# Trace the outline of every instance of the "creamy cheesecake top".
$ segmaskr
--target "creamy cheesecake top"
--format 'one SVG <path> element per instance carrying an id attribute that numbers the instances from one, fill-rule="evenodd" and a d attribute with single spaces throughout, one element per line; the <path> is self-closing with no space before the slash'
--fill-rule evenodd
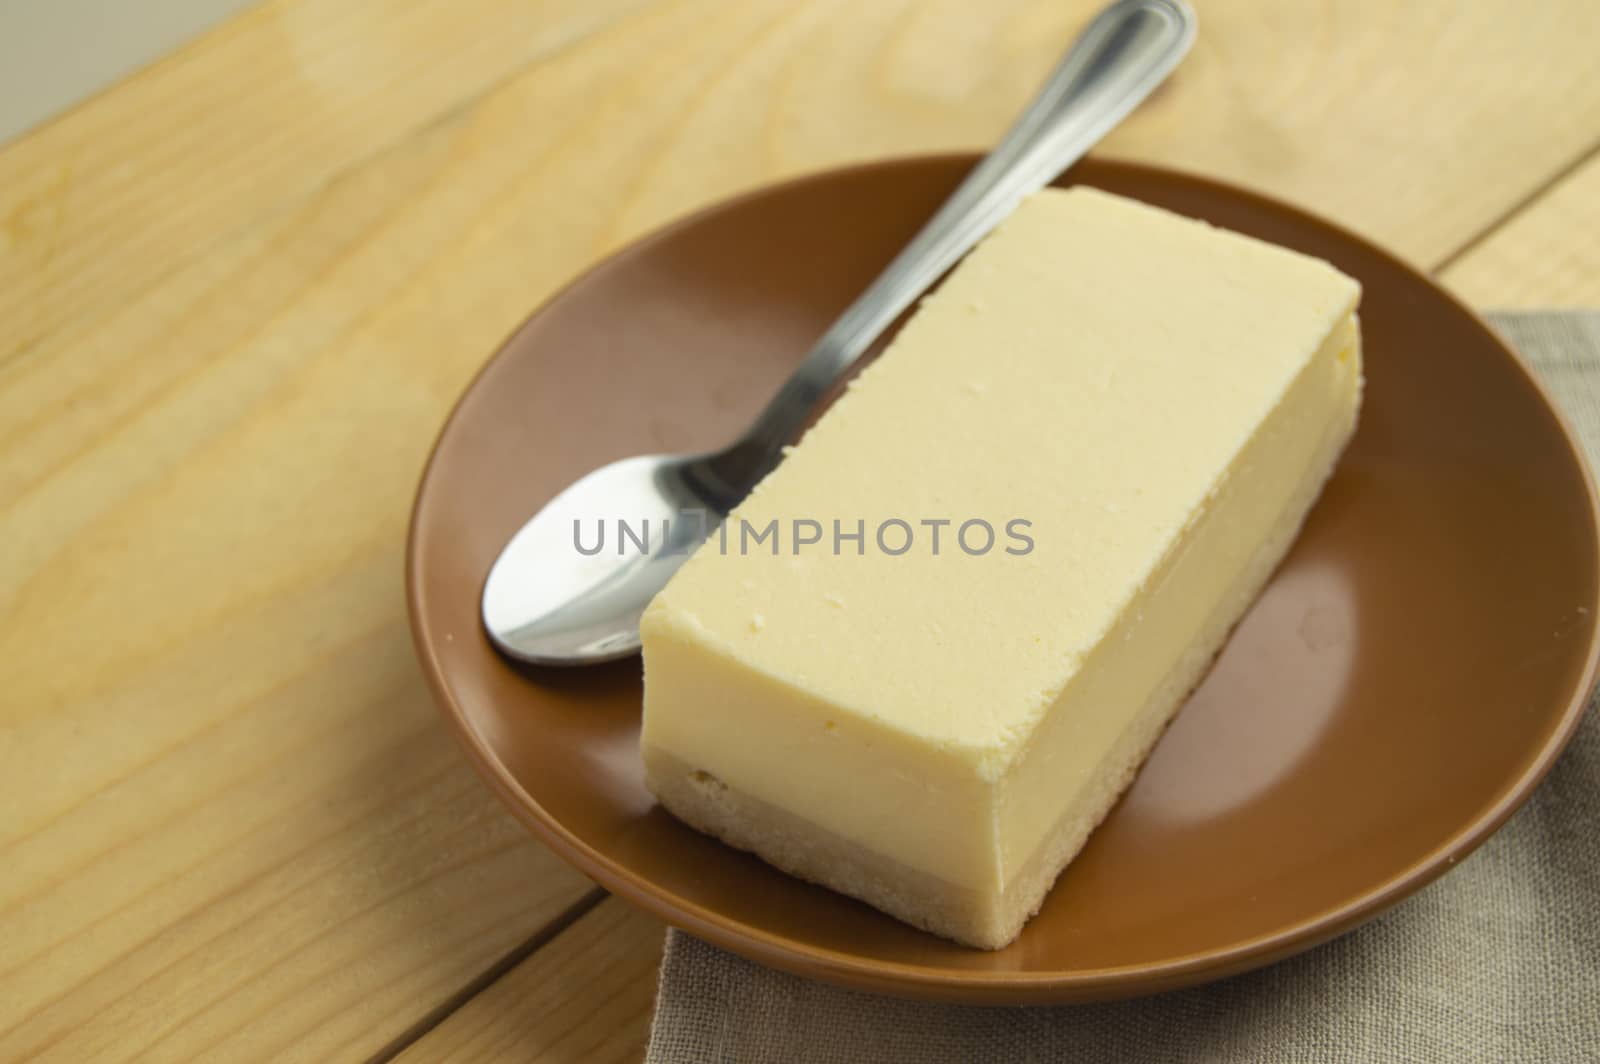
<path id="1" fill-rule="evenodd" d="M 1322 261 L 1083 186 L 1033 195 L 953 272 L 888 347 L 728 520 L 725 540 L 712 539 L 682 568 L 650 608 L 669 612 L 737 661 L 895 731 L 993 765 L 1009 760 L 1071 679 L 1076 665 L 1138 608 L 1152 562 L 1176 547 L 1261 420 L 1329 337 L 1337 337 L 1360 295 L 1357 284 Z M 754 541 L 775 520 L 775 536 Z"/>

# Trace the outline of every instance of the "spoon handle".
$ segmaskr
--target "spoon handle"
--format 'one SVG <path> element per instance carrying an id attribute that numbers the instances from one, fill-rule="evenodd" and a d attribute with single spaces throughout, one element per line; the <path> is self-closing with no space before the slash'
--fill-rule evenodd
<path id="1" fill-rule="evenodd" d="M 923 228 L 821 338 L 744 436 L 717 460 L 719 478 L 731 484 L 750 484 L 775 464 L 782 446 L 790 442 L 825 394 L 870 346 L 879 334 L 1028 195 L 1041 188 L 1077 160 L 1147 96 L 1181 60 L 1193 41 L 1197 20 L 1185 0 L 1118 0 L 1099 14 L 1075 42 L 1032 103 L 996 147 L 968 176 Z"/>

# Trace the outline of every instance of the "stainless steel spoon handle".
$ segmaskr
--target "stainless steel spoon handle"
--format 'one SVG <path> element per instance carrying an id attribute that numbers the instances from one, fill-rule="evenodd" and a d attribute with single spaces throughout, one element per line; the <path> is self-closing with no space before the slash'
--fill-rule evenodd
<path id="1" fill-rule="evenodd" d="M 1075 162 L 1150 93 L 1182 59 L 1195 37 L 1196 18 L 1184 0 L 1120 0 L 1097 16 L 1079 37 L 1035 99 L 991 154 L 978 164 L 934 216 L 875 281 L 824 334 L 744 436 L 718 459 L 729 463 L 718 478 L 748 484 L 775 464 L 780 448 L 792 440 L 819 401 L 894 319 L 1029 195 Z"/>

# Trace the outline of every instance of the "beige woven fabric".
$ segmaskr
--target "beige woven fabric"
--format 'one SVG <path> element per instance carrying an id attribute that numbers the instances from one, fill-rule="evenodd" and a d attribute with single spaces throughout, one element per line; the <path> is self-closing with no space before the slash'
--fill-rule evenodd
<path id="1" fill-rule="evenodd" d="M 848 991 L 760 967 L 678 932 L 669 933 L 647 1059 L 653 1062 L 918 1062 L 990 1061 L 1423 1062 L 1600 1062 L 1600 713 L 1590 710 L 1569 750 L 1524 809 L 1459 868 L 1386 915 L 1325 946 L 1266 969 L 1201 988 L 1121 1003 L 1045 1008 L 982 1008 L 917 1002 Z M 1498 314 L 1493 320 L 1555 391 L 1600 466 L 1600 313 Z"/>

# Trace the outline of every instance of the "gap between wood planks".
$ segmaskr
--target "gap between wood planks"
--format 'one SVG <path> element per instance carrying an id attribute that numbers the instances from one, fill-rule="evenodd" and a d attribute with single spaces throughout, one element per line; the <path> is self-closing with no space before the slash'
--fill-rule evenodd
<path id="1" fill-rule="evenodd" d="M 1431 275 L 1437 276 L 1470 254 L 1513 219 L 1533 206 L 1564 181 L 1600 155 L 1600 140 L 1596 140 L 1586 148 L 1494 218 L 1485 226 L 1429 267 Z"/>
<path id="2" fill-rule="evenodd" d="M 529 958 L 540 948 L 557 937 L 610 896 L 604 889 L 593 887 L 525 941 L 510 951 L 448 997 L 367 1059 L 366 1064 L 387 1064 L 434 1029 L 465 1004 Z"/>

